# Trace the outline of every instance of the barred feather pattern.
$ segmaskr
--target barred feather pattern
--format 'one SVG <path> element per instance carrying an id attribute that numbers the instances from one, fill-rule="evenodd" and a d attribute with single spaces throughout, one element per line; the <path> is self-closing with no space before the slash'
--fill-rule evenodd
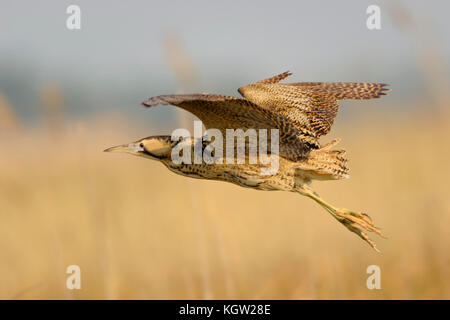
<path id="1" fill-rule="evenodd" d="M 298 83 L 285 83 L 281 85 L 300 87 L 308 88 L 316 91 L 323 92 L 333 96 L 337 100 L 347 100 L 351 99 L 353 100 L 378 98 L 385 94 L 391 89 L 385 88 L 389 85 L 383 83 L 379 83 L 339 82 L 302 82 Z"/>
<path id="2" fill-rule="evenodd" d="M 311 179 L 320 180 L 328 180 L 345 179 L 349 178 L 349 171 L 347 164 L 348 159 L 345 157 L 346 151 L 342 149 L 330 149 L 339 142 L 339 139 L 335 139 L 319 149 L 311 151 L 307 159 L 302 163 L 298 164 L 297 169 L 297 174 Z"/>

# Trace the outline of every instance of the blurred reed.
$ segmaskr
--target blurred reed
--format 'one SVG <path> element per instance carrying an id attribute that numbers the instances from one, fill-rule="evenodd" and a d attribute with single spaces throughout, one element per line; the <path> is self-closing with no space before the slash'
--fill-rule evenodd
<path id="1" fill-rule="evenodd" d="M 8 132 L 15 131 L 18 129 L 19 125 L 19 121 L 15 113 L 14 109 L 12 105 L 8 100 L 6 96 L 0 92 L 0 131 L 4 132 Z"/>
<path id="2" fill-rule="evenodd" d="M 190 210 L 197 237 L 196 241 L 198 253 L 199 265 L 201 269 L 202 291 L 202 299 L 214 299 L 213 291 L 211 287 L 210 265 L 210 261 L 208 249 L 206 245 L 205 228 L 205 221 L 206 217 L 204 208 L 201 203 L 201 198 L 196 195 L 203 193 L 201 189 L 195 194 L 190 180 L 186 180 L 184 184 L 190 199 L 191 206 Z M 196 70 L 195 66 L 182 43 L 178 34 L 172 32 L 164 37 L 163 47 L 167 63 L 178 81 L 178 88 L 177 93 L 187 93 L 192 92 L 196 86 Z M 188 113 L 181 110 L 177 110 L 179 117 L 179 126 L 187 129 L 192 128 L 192 117 Z"/>
<path id="3" fill-rule="evenodd" d="M 355 236 L 343 228 L 311 201 L 296 194 L 247 190 L 230 184 L 190 179 L 175 175 L 153 161 L 122 155 L 103 154 L 101 150 L 122 140 L 131 127 L 106 116 L 87 120 L 83 131 L 77 134 L 65 134 L 64 142 L 57 145 L 47 137 L 47 132 L 38 128 L 22 131 L 13 142 L 0 135 L 0 144 L 8 148 L 8 156 L 0 159 L 0 298 L 113 299 L 155 298 L 160 299 L 206 298 L 279 299 L 309 299 L 450 298 L 450 280 L 447 273 L 450 260 L 450 239 L 447 227 L 450 222 L 448 151 L 442 141 L 450 139 L 450 114 L 439 120 L 447 125 L 436 125 L 436 117 L 421 113 L 388 119 L 380 115 L 367 113 L 354 119 L 350 127 L 338 121 L 332 135 L 343 137 L 342 144 L 350 158 L 351 179 L 344 181 L 320 182 L 313 184 L 320 194 L 336 205 L 368 212 L 389 238 L 376 240 L 383 254 L 377 254 Z M 66 266 L 78 264 L 82 271 L 82 290 L 65 290 Z M 381 266 L 382 290 L 366 289 L 366 267 L 372 264 Z"/>
<path id="4" fill-rule="evenodd" d="M 64 126 L 63 122 L 64 102 L 64 98 L 62 90 L 57 84 L 47 83 L 40 88 L 40 95 L 41 103 L 43 110 L 42 114 L 45 125 L 53 138 L 58 140 L 61 136 Z"/>

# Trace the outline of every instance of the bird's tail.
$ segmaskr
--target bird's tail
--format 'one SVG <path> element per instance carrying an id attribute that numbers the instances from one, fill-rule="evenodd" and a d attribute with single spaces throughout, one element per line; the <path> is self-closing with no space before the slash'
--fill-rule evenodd
<path id="1" fill-rule="evenodd" d="M 349 178 L 348 169 L 346 165 L 347 161 L 345 157 L 345 150 L 341 149 L 330 149 L 334 146 L 341 140 L 335 139 L 319 148 L 311 151 L 307 159 L 299 164 L 296 174 L 304 178 L 318 180 L 332 180 L 345 179 Z"/>

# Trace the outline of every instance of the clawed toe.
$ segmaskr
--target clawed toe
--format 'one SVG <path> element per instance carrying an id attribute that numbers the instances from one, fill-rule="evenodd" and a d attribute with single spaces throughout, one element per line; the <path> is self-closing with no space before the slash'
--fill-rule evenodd
<path id="1" fill-rule="evenodd" d="M 367 214 L 363 213 L 356 212 L 345 209 L 338 209 L 335 213 L 338 220 L 342 223 L 351 231 L 355 233 L 370 245 L 374 249 L 379 252 L 374 242 L 368 237 L 367 232 L 373 232 L 383 237 L 380 229 L 374 225 L 371 218 Z"/>
<path id="2" fill-rule="evenodd" d="M 376 247 L 375 243 L 368 237 L 367 232 L 373 232 L 384 238 L 379 228 L 375 226 L 370 216 L 365 213 L 356 212 L 346 209 L 338 209 L 326 202 L 317 195 L 313 190 L 309 189 L 302 189 L 302 194 L 306 195 L 316 201 L 336 219 L 343 224 L 346 228 L 355 233 L 361 238 L 369 244 L 374 250 L 379 251 Z"/>

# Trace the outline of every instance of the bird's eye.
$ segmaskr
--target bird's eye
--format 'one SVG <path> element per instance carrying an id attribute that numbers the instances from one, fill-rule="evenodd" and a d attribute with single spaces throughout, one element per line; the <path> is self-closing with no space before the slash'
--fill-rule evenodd
<path id="1" fill-rule="evenodd" d="M 142 143 L 141 143 L 138 145 L 142 148 L 144 148 L 144 144 Z"/>

